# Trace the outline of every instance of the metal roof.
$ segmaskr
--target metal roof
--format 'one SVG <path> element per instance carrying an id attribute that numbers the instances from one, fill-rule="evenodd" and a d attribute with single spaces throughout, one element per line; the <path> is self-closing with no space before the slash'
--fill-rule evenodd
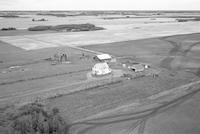
<path id="1" fill-rule="evenodd" d="M 101 60 L 107 60 L 113 58 L 108 54 L 99 54 L 101 55 L 97 55 L 97 58 Z"/>
<path id="2" fill-rule="evenodd" d="M 141 64 L 135 64 L 131 66 L 131 69 L 135 69 L 137 71 L 143 71 L 144 70 L 144 66 Z"/>

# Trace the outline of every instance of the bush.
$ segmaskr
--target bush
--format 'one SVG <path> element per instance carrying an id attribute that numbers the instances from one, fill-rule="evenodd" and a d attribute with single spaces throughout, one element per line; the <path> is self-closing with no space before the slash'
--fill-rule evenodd
<path id="1" fill-rule="evenodd" d="M 18 112 L 10 116 L 10 118 L 11 122 L 9 126 L 9 130 L 8 134 L 66 134 L 67 132 L 66 127 L 66 123 L 59 114 L 59 110 L 56 108 L 52 109 L 51 111 L 47 111 L 44 106 L 38 103 L 33 103 L 22 107 L 18 110 Z"/>

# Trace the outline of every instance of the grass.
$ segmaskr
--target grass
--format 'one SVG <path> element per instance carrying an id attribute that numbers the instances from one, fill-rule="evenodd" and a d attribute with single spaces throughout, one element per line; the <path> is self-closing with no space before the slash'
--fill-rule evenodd
<path id="1" fill-rule="evenodd" d="M 54 98 L 55 99 L 51 99 L 51 105 L 58 107 L 62 110 L 62 114 L 66 115 L 66 116 L 70 115 L 72 120 L 85 117 L 102 111 L 108 109 L 116 107 L 140 98 L 144 98 L 155 93 L 169 89 L 174 87 L 183 83 L 187 83 L 193 76 L 188 73 L 181 73 L 177 75 L 171 76 L 163 71 L 159 78 L 153 79 L 149 77 L 143 77 L 138 79 L 134 79 L 129 81 L 117 83 L 109 85 L 102 86 L 98 86 L 94 88 L 89 88 L 89 90 L 70 95 L 54 94 L 51 92 Z M 23 75 L 14 74 L 8 74 L 3 78 L 1 74 L 1 78 L 3 81 L 18 80 L 24 77 L 24 80 L 34 78 L 40 78 L 37 80 L 33 80 L 21 82 L 14 84 L 7 85 L 2 85 L 1 95 L 12 95 L 19 92 L 23 95 L 25 91 L 26 92 L 33 91 L 31 90 L 37 91 L 54 87 L 55 85 L 58 86 L 64 83 L 72 83 L 78 80 L 82 81 L 83 80 L 78 78 L 83 75 L 84 79 L 86 77 L 86 73 L 78 74 L 74 79 L 75 75 L 68 74 L 65 78 L 59 75 L 66 71 L 71 72 L 73 69 L 78 71 L 78 70 L 89 67 L 93 67 L 88 63 L 83 65 L 83 62 L 75 61 L 77 66 L 69 64 L 70 65 L 56 66 L 50 67 L 46 64 L 37 63 L 33 65 L 27 65 L 27 67 L 31 67 L 30 73 L 27 72 L 21 73 Z M 115 56 L 127 56 L 134 57 L 136 62 L 155 63 L 155 65 L 159 65 L 163 58 L 167 57 L 169 52 L 173 47 L 169 42 L 167 42 L 161 38 L 152 38 L 154 39 L 149 39 L 105 44 L 86 46 L 85 47 L 92 50 L 97 50 L 111 54 Z M 33 60 L 34 59 L 41 59 L 47 58 L 55 53 L 57 48 L 53 48 L 43 49 L 32 51 L 24 51 L 15 47 L 5 43 L 1 50 L 1 58 L 3 56 L 9 60 L 16 63 L 22 58 L 25 63 Z M 199 41 L 199 34 L 193 34 L 191 35 L 186 35 L 167 37 L 167 40 L 173 40 L 182 42 L 189 40 Z M 74 55 L 75 51 L 71 56 L 81 56 L 81 53 Z M 13 50 L 9 54 L 5 52 Z M 14 51 L 19 51 L 18 53 L 14 53 Z M 7 64 L 5 58 L 4 60 L 5 64 Z M 42 76 L 48 76 L 48 79 Z M 62 93 L 66 92 L 64 88 Z M 67 48 L 67 49 L 69 53 L 69 48 Z M 179 72 L 181 70 L 176 70 Z M 61 80 L 60 82 L 57 80 Z"/>

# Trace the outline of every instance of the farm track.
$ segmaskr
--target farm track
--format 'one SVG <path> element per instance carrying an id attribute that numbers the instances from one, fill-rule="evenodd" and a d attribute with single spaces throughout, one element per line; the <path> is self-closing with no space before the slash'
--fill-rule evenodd
<path id="1" fill-rule="evenodd" d="M 126 114 L 127 113 L 115 116 L 111 116 L 102 118 L 85 120 L 75 122 L 69 126 L 84 125 L 88 126 L 89 127 L 85 128 L 78 132 L 78 134 L 83 134 L 93 130 L 96 128 L 104 126 L 109 124 L 113 124 L 121 122 L 130 121 L 135 121 L 130 128 L 127 133 L 132 133 L 137 127 L 138 129 L 138 134 L 143 134 L 145 129 L 146 123 L 149 119 L 155 116 L 160 113 L 161 113 L 170 108 L 177 106 L 193 96 L 195 94 L 199 92 L 199 89 L 198 89 L 173 100 L 160 102 L 159 103 L 163 105 L 156 107 L 138 112 L 134 112 Z M 190 52 L 192 48 L 200 43 L 200 42 L 193 43 L 188 47 L 185 49 L 182 48 L 182 44 L 169 40 L 166 38 L 162 38 L 162 41 L 163 40 L 170 43 L 173 47 L 172 48 L 169 52 L 167 57 L 161 61 L 160 65 L 165 68 L 172 70 L 172 68 L 171 63 L 175 60 L 177 56 L 180 56 L 185 57 Z M 29 91 L 22 94 L 18 96 L 16 96 L 17 98 L 24 97 L 32 95 L 39 94 L 44 92 L 48 92 L 60 89 L 61 88 L 66 88 L 71 85 L 63 85 L 35 92 Z M 61 74 L 56 74 L 44 76 L 36 78 L 36 80 L 38 79 L 42 79 L 50 77 L 54 77 L 62 75 L 68 75 L 63 73 Z M 86 50 L 82 50 L 82 48 L 71 46 L 68 47 L 83 51 L 91 52 L 92 53 L 98 54 L 101 52 L 91 51 L 87 49 Z M 71 84 L 72 85 L 81 84 L 87 83 L 87 81 L 83 81 Z M 12 99 L 14 97 L 6 98 L 0 99 L 0 102 L 5 100 Z M 196 75 L 200 76 L 200 68 L 199 68 L 196 74 Z M 74 72 L 69 72 L 67 73 L 71 74 Z M 28 80 L 28 81 L 33 79 L 31 78 L 26 80 Z M 188 89 L 189 89 L 191 85 L 188 85 Z M 58 45 L 63 45 L 60 43 L 58 43 Z M 79 71 L 75 72 L 73 73 L 79 73 L 77 72 Z M 18 82 L 22 82 L 24 81 L 20 81 Z M 49 42 L 44 41 L 47 43 Z"/>
<path id="2" fill-rule="evenodd" d="M 183 48 L 182 46 L 184 45 L 180 42 L 177 42 L 167 39 L 169 37 L 167 37 L 159 38 L 163 41 L 166 41 L 167 42 L 174 47 L 168 52 L 168 56 L 165 58 L 160 62 L 160 66 L 169 70 L 173 70 L 172 69 L 171 63 L 176 59 L 176 57 L 180 56 L 178 57 L 182 56 L 180 57 L 186 57 L 189 52 L 190 52 L 193 47 L 195 47 L 195 46 L 200 44 L 200 41 L 193 43 L 191 45 L 190 44 L 188 48 L 184 49 Z M 199 75 L 198 70 L 196 74 L 198 77 L 200 74 Z M 200 68 L 199 69 L 200 71 Z"/>
<path id="3" fill-rule="evenodd" d="M 61 96 L 63 95 L 67 95 L 79 92 L 85 90 L 94 89 L 92 88 L 98 87 L 102 87 L 106 85 L 110 85 L 115 84 L 123 81 L 119 79 L 114 80 L 114 79 L 107 78 L 101 77 L 103 78 L 98 78 L 98 80 L 93 79 L 89 79 L 77 82 L 76 82 L 69 84 L 65 84 L 50 88 L 35 91 L 34 89 L 30 91 L 31 90 L 26 91 L 21 94 L 17 94 L 15 95 L 13 94 L 9 96 L 0 96 L 0 102 L 3 102 L 11 100 L 19 99 L 28 98 L 28 99 L 32 98 L 41 97 L 41 100 L 42 99 L 47 99 L 56 96 L 61 92 L 62 92 Z M 25 101 L 29 101 L 31 100 L 27 100 Z M 99 84 L 96 83 L 98 82 Z M 106 79 L 106 83 L 105 81 Z M 44 96 L 42 97 L 40 96 Z M 76 87 L 77 86 L 79 87 Z"/>
<path id="4" fill-rule="evenodd" d="M 85 48 L 74 46 L 73 44 L 71 45 L 67 44 L 67 46 L 66 44 L 64 45 L 61 43 L 57 42 L 43 41 L 45 40 L 36 39 L 30 38 L 32 37 L 23 36 L 24 38 L 35 41 L 39 43 L 46 44 L 52 44 L 54 46 L 55 44 L 59 46 L 65 46 L 81 51 L 83 51 L 88 52 L 94 54 L 103 54 L 103 52 L 96 51 L 87 49 Z M 40 60 L 29 62 L 18 64 L 16 65 L 21 66 L 36 64 L 42 62 L 44 62 L 45 59 L 42 59 Z M 11 65 L 7 66 L 3 67 L 3 68 L 7 68 L 11 66 L 17 66 L 15 65 Z"/>
<path id="5" fill-rule="evenodd" d="M 40 59 L 42 60 L 37 60 L 29 62 L 30 61 L 26 61 L 25 63 L 16 64 L 12 64 L 1 67 L 0 68 L 1 69 L 6 69 L 12 66 L 21 66 L 32 65 L 45 62 L 45 59 Z"/>
<path id="6" fill-rule="evenodd" d="M 179 90 L 183 90 L 183 92 L 176 93 L 172 92 L 172 94 L 168 96 L 169 95 L 165 95 L 160 97 L 158 96 L 154 98 L 149 100 L 149 102 L 147 98 L 147 103 L 143 105 L 144 104 L 138 104 L 142 107 L 144 107 L 153 101 L 156 104 L 151 107 L 147 109 L 142 110 L 135 112 L 131 112 L 131 110 L 129 110 L 130 112 L 125 113 L 112 115 L 112 113 L 114 114 L 115 111 L 111 111 L 109 115 L 107 116 L 99 117 L 95 118 L 95 116 L 91 118 L 87 119 L 84 119 L 80 121 L 75 122 L 68 126 L 67 130 L 68 129 L 73 127 L 82 125 L 83 127 L 79 130 L 78 130 L 77 134 L 85 134 L 97 128 L 105 126 L 110 124 L 121 123 L 128 121 L 135 121 L 127 131 L 126 133 L 129 134 L 133 132 L 137 127 L 138 129 L 137 134 L 143 134 L 145 130 L 146 122 L 151 118 L 171 108 L 172 108 L 176 107 L 192 97 L 197 93 L 200 91 L 200 86 L 199 88 L 200 81 L 198 81 L 182 86 L 181 86 Z M 177 94 L 181 94 L 182 95 L 177 95 Z M 173 97 L 170 96 L 172 95 Z M 123 106 L 122 109 L 124 108 Z M 137 108 L 136 106 L 135 109 Z"/>
<path id="7" fill-rule="evenodd" d="M 43 40 L 35 39 L 28 37 L 24 36 L 24 38 L 25 38 L 35 41 L 42 43 L 51 44 L 57 44 L 59 46 L 67 46 L 74 49 L 87 52 L 95 54 L 102 54 L 102 52 L 91 50 L 79 47 L 72 45 L 74 44 L 70 45 L 69 44 L 65 45 L 67 44 L 63 45 L 62 43 L 56 42 L 45 41 Z"/>
<path id="8" fill-rule="evenodd" d="M 30 81 L 35 80 L 40 80 L 42 79 L 54 77 L 66 75 L 77 73 L 89 71 L 91 69 L 83 69 L 85 70 L 80 70 L 71 72 L 67 72 L 56 74 L 51 74 L 38 77 L 33 77 L 25 79 L 23 79 L 12 81 L 4 82 L 0 83 L 0 86 L 13 84 L 18 83 Z M 17 95 L 14 97 L 20 98 L 18 97 L 23 97 L 44 92 L 46 92 L 59 89 L 62 88 L 66 88 L 70 85 L 64 85 L 62 86 L 55 87 L 48 89 L 46 89 L 38 91 L 30 90 L 26 92 L 22 92 L 24 93 L 21 95 Z M 102 52 L 95 51 L 79 47 L 71 45 L 66 45 L 65 43 L 65 46 L 81 51 L 83 51 L 95 54 L 102 54 Z M 24 38 L 35 41 L 39 43 L 48 44 L 55 44 L 59 46 L 63 46 L 63 44 L 58 42 L 53 42 L 40 40 L 38 39 L 34 39 L 30 37 L 24 36 Z M 8 96 L 1 96 L 0 102 L 6 100 L 12 99 L 13 96 L 12 94 L 12 97 Z M 74 85 L 87 83 L 90 80 L 85 80 L 87 81 L 84 81 L 72 83 L 71 86 Z M 25 63 L 22 65 L 36 64 L 40 62 L 42 62 L 42 60 L 38 60 L 30 63 Z"/>
<path id="9" fill-rule="evenodd" d="M 89 71 L 89 69 L 83 69 L 85 70 L 80 70 L 71 72 L 67 72 L 55 74 L 45 75 L 46 76 L 34 77 L 25 79 L 15 80 L 17 81 L 4 82 L 0 83 L 0 86 L 5 85 L 13 84 L 23 82 L 35 80 L 38 80 L 48 78 L 60 76 L 72 74 L 77 73 Z"/>
<path id="10" fill-rule="evenodd" d="M 22 93 L 24 94 L 12 96 L 11 97 L 7 97 L 5 98 L 4 96 L 2 97 L 0 97 L 1 98 L 3 99 L 0 99 L 0 102 L 3 101 L 9 100 L 17 98 L 21 98 L 32 95 L 37 94 L 39 94 L 45 92 L 49 92 L 55 90 L 61 89 L 62 88 L 66 88 L 70 86 L 81 84 L 87 83 L 88 82 L 86 79 L 85 81 L 77 82 L 70 84 L 64 84 L 64 85 L 51 88 L 45 89 L 38 91 L 27 91 Z"/>

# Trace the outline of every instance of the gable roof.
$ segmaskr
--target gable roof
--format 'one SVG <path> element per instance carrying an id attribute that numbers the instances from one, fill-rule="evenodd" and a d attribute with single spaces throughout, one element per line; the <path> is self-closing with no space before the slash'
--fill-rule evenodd
<path id="1" fill-rule="evenodd" d="M 144 70 L 144 66 L 141 64 L 134 64 L 136 65 L 132 65 L 131 68 L 131 69 L 135 69 L 137 71 L 143 71 Z"/>
<path id="2" fill-rule="evenodd" d="M 97 58 L 101 60 L 107 60 L 113 58 L 108 54 L 99 54 L 101 55 L 97 55 Z"/>
<path id="3" fill-rule="evenodd" d="M 94 69 L 105 69 L 109 68 L 108 64 L 104 62 L 105 63 L 96 63 L 93 68 Z"/>

